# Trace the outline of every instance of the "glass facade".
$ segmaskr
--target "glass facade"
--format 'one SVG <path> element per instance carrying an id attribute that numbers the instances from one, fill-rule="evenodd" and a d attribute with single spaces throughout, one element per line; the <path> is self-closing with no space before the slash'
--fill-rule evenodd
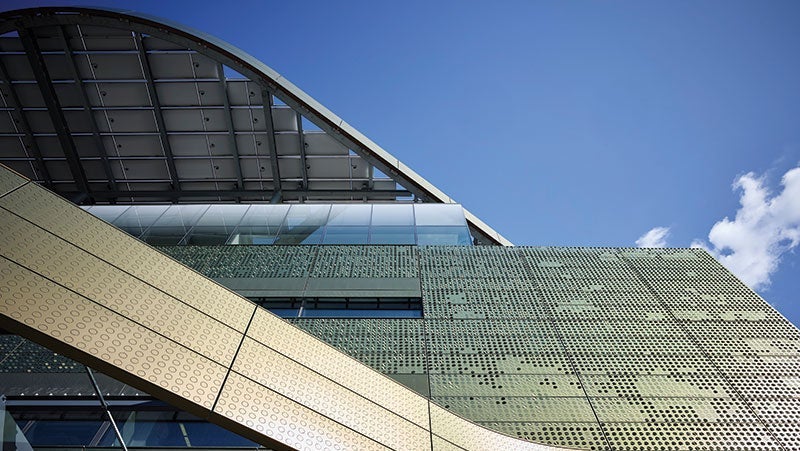
<path id="1" fill-rule="evenodd" d="M 133 401 L 111 400 L 109 407 L 126 447 L 157 448 L 197 448 L 258 449 L 259 445 L 217 426 L 158 401 Z M 44 404 L 38 403 L 10 401 L 8 408 L 14 412 L 13 417 L 16 424 L 16 434 L 21 435 L 17 442 L 25 442 L 34 449 L 51 448 L 68 449 L 103 448 L 120 449 L 120 443 L 108 418 L 98 403 L 59 401 Z M 18 446 L 2 449 L 25 449 Z"/>
<path id="2" fill-rule="evenodd" d="M 83 207 L 88 212 L 153 245 L 314 245 L 319 244 L 340 245 L 389 244 L 444 245 L 471 245 L 472 241 L 462 207 L 455 204 L 314 204 L 190 205 L 136 205 L 132 206 L 104 205 Z"/>

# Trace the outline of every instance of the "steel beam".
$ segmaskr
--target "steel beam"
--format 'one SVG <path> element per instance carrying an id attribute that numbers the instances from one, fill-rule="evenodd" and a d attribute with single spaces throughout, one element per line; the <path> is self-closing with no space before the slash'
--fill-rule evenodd
<path id="1" fill-rule="evenodd" d="M 5 66 L 0 58 L 0 78 L 7 88 L 8 92 L 7 102 L 10 103 L 18 119 L 18 124 L 25 136 L 24 144 L 31 152 L 36 161 L 36 164 L 45 186 L 52 190 L 53 185 L 52 179 L 47 168 L 29 123 L 23 111 L 21 102 L 11 82 L 11 79 Z"/>
<path id="2" fill-rule="evenodd" d="M 134 197 L 138 198 L 167 199 L 173 202 L 179 199 L 188 199 L 206 197 L 217 197 L 231 199 L 247 198 L 251 199 L 256 198 L 269 199 L 272 204 L 275 192 L 259 190 L 228 190 L 224 191 L 216 190 L 166 191 L 149 190 L 141 191 L 116 190 L 118 191 L 93 191 L 91 196 L 99 201 L 111 199 Z M 340 200 L 348 196 L 358 199 L 362 198 L 388 200 L 412 195 L 410 191 L 404 190 L 375 190 L 369 191 L 342 189 L 322 190 L 296 190 L 283 190 L 282 195 L 288 198 L 297 196 L 336 200 Z M 58 192 L 63 196 L 70 196 L 77 193 L 69 192 Z"/>
<path id="3" fill-rule="evenodd" d="M 93 141 L 101 161 L 109 183 L 108 184 L 111 190 L 117 190 L 117 185 L 108 157 L 106 150 L 101 137 L 101 133 L 93 113 L 91 103 L 79 73 L 73 52 L 71 48 L 63 26 L 56 27 L 64 50 L 68 68 L 80 95 L 82 106 L 90 125 Z"/>
<path id="4" fill-rule="evenodd" d="M 301 170 L 303 181 L 302 189 L 308 189 L 308 172 L 306 156 L 306 145 L 303 128 L 302 121 L 302 116 L 300 112 L 295 112 L 298 132 L 299 144 L 299 152 L 301 159 Z"/>
<path id="5" fill-rule="evenodd" d="M 54 87 L 36 38 L 28 28 L 19 28 L 18 32 L 45 103 L 55 131 L 57 135 L 73 178 L 79 191 L 78 196 L 72 200 L 79 204 L 88 197 L 91 198 L 90 190 L 84 169 L 80 162 L 78 154 Z"/>
<path id="6" fill-rule="evenodd" d="M 227 90 L 227 82 L 224 73 L 224 68 L 221 63 L 217 63 L 217 68 L 219 76 L 219 80 L 220 86 L 223 92 L 223 104 L 225 111 L 225 118 L 228 131 L 229 141 L 231 152 L 235 159 L 235 167 L 238 186 L 242 190 L 244 187 L 243 176 L 236 138 L 232 115 L 232 112 Z"/>
<path id="7" fill-rule="evenodd" d="M 271 203 L 278 203 L 281 201 L 282 189 L 277 150 L 272 110 L 273 104 L 273 99 L 271 91 L 263 87 L 261 91 L 265 119 L 266 135 L 268 147 L 270 154 L 270 159 L 274 190 L 274 194 Z"/>
<path id="8" fill-rule="evenodd" d="M 154 110 L 154 114 L 159 132 L 166 161 L 174 189 L 180 189 L 180 183 L 173 155 L 167 134 L 165 124 L 152 73 L 146 51 L 143 46 L 142 37 L 140 32 L 135 32 L 134 36 L 139 55 L 142 70 L 145 77 L 148 91 Z"/>
<path id="9" fill-rule="evenodd" d="M 92 196 L 98 200 L 105 199 L 134 197 L 141 198 L 167 198 L 173 200 L 181 198 L 216 197 L 230 198 L 245 197 L 273 197 L 276 192 L 260 190 L 238 190 L 186 190 L 182 191 L 176 190 L 167 191 L 149 190 L 136 191 L 132 190 L 98 191 L 92 192 Z M 281 193 L 287 197 L 296 196 L 306 196 L 328 198 L 336 200 L 349 196 L 356 198 L 362 198 L 365 194 L 369 198 L 376 198 L 387 199 L 410 196 L 411 192 L 407 190 L 372 190 L 368 191 L 343 189 L 339 190 L 334 189 L 328 190 L 285 190 Z M 61 194 L 72 195 L 72 191 Z"/>

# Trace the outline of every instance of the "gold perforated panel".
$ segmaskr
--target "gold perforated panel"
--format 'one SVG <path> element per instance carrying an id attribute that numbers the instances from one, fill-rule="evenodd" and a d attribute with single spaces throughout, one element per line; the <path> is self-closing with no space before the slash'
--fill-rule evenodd
<path id="1" fill-rule="evenodd" d="M 432 447 L 433 451 L 455 451 L 464 450 L 464 448 L 459 447 L 447 441 L 436 435 L 434 435 L 432 439 Z"/>
<path id="2" fill-rule="evenodd" d="M 214 412 L 237 423 L 297 449 L 318 450 L 325 449 L 384 450 L 388 448 L 306 407 L 287 398 L 264 386 L 236 373 L 231 373 L 226 382 Z M 287 379 L 292 377 L 287 374 Z"/>
<path id="3" fill-rule="evenodd" d="M 49 338 L 51 343 L 61 342 L 66 346 L 100 361 L 106 367 L 111 366 L 129 374 L 129 378 L 137 378 L 140 386 L 144 381 L 208 409 L 212 406 L 226 372 L 226 368 L 161 336 L 146 328 L 30 271 L 2 257 L 0 261 L 0 305 L 4 327 L 10 319 Z"/>
<path id="4" fill-rule="evenodd" d="M 427 400 L 417 395 L 408 397 L 408 389 L 348 357 L 343 359 L 340 352 L 323 342 L 288 324 L 264 310 L 258 309 L 248 332 L 248 336 L 277 350 L 292 359 L 339 384 L 344 385 L 368 399 L 427 429 L 428 425 L 427 410 Z"/>
<path id="5" fill-rule="evenodd" d="M 229 366 L 241 338 L 241 334 L 203 313 L 95 257 L 16 216 L 0 208 L 0 223 L 4 224 L 4 232 L 0 237 L 0 244 L 6 257 L 31 270 L 89 299 L 140 324 L 145 324 L 152 330 L 225 366 Z M 159 310 L 168 314 L 154 315 L 153 312 Z M 189 335 L 186 331 L 195 332 Z"/>
<path id="6" fill-rule="evenodd" d="M 429 446 L 430 435 L 428 431 L 385 408 L 336 383 L 263 345 L 251 339 L 245 339 L 234 365 L 233 370 L 352 429 L 357 431 L 395 449 L 406 448 L 415 449 Z M 383 418 L 380 424 L 370 421 L 374 418 Z M 315 387 L 319 389 L 311 392 L 306 387 Z M 293 374 L 291 379 L 286 378 L 286 374 Z"/>
<path id="7" fill-rule="evenodd" d="M 0 196 L 4 195 L 16 188 L 26 183 L 26 179 L 21 177 L 12 171 L 0 169 Z"/>
<path id="8" fill-rule="evenodd" d="M 32 184 L 0 198 L 0 205 L 34 224 L 47 224 L 47 230 L 94 255 L 101 255 L 104 260 L 124 271 L 135 275 L 146 283 L 158 287 L 166 293 L 182 300 L 193 307 L 221 321 L 240 332 L 244 331 L 252 314 L 253 305 L 225 288 L 203 277 L 186 267 L 170 259 L 122 231 L 110 226 L 64 200 Z M 226 302 L 218 301 L 226 298 Z"/>

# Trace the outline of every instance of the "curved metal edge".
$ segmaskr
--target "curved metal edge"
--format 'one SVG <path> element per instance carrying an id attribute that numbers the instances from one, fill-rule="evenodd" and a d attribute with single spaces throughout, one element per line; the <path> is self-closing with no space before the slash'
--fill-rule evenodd
<path id="1" fill-rule="evenodd" d="M 432 201 L 438 203 L 453 203 L 457 202 L 335 114 L 274 70 L 253 56 L 221 39 L 184 25 L 165 19 L 128 10 L 90 7 L 41 7 L 14 10 L 0 13 L 0 34 L 5 34 L 21 26 L 39 26 L 54 23 L 64 24 L 97 23 L 96 18 L 106 19 L 101 25 L 141 31 L 168 41 L 177 42 L 214 59 L 236 70 L 252 80 L 258 81 L 290 107 L 298 111 L 345 146 L 352 149 L 368 162 L 395 180 L 424 201 Z M 492 244 L 510 246 L 514 244 L 464 208 L 470 229 L 480 234 L 482 238 Z"/>

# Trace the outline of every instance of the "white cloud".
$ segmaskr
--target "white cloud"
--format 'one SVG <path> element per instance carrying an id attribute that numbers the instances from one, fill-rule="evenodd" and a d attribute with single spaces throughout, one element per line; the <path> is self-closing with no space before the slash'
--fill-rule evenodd
<path id="1" fill-rule="evenodd" d="M 727 217 L 716 223 L 711 229 L 708 236 L 709 243 L 697 240 L 692 243 L 692 247 L 703 247 L 755 291 L 769 287 L 771 275 L 777 271 L 782 255 L 794 249 L 800 242 L 800 166 L 786 172 L 781 179 L 782 191 L 773 196 L 765 185 L 764 176 L 758 176 L 751 172 L 737 178 L 733 185 L 733 190 L 741 190 L 740 206 L 733 221 Z"/>
<path id="2" fill-rule="evenodd" d="M 667 238 L 670 232 L 670 227 L 655 227 L 637 239 L 635 243 L 637 247 L 644 248 L 662 248 L 667 246 Z"/>

